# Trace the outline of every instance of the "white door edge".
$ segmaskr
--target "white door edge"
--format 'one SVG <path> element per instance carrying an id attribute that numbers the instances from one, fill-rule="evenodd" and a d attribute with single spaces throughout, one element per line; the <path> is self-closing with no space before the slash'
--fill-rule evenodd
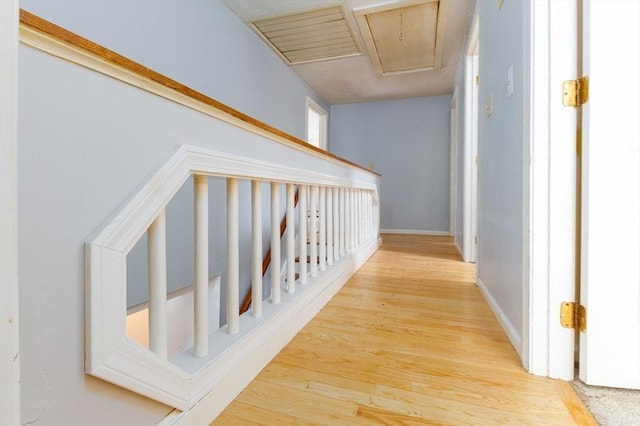
<path id="1" fill-rule="evenodd" d="M 0 77 L 0 122 L 0 203 L 3 207 L 0 212 L 0 376 L 2 384 L 0 388 L 0 425 L 21 425 L 20 412 L 20 366 L 18 310 L 18 244 L 17 189 L 17 102 L 18 20 L 19 6 L 17 1 L 0 1 Z"/>

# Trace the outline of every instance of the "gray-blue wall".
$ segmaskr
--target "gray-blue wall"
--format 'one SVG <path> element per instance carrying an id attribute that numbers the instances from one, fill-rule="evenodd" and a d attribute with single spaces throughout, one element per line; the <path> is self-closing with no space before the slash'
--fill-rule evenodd
<path id="1" fill-rule="evenodd" d="M 206 1 L 196 0 L 165 0 L 159 1 L 131 0 L 20 0 L 22 8 L 140 63 L 257 119 L 306 141 L 306 96 L 311 97 L 328 111 L 329 105 L 284 64 L 278 56 L 227 8 L 221 0 Z"/>
<path id="2" fill-rule="evenodd" d="M 480 83 L 479 87 L 478 182 L 478 276 L 497 305 L 498 314 L 516 339 L 521 338 L 523 319 L 523 230 L 528 225 L 524 223 L 523 215 L 528 206 L 528 200 L 524 198 L 524 175 L 526 143 L 523 126 L 524 120 L 524 91 L 523 62 L 528 54 L 528 46 L 524 46 L 524 22 L 526 2 L 507 0 L 499 11 L 495 2 L 479 1 L 480 20 L 479 35 L 480 48 L 479 67 Z M 507 97 L 506 79 L 509 66 L 513 66 L 514 84 L 513 96 Z M 493 97 L 493 114 L 487 118 L 484 107 L 489 96 Z"/>
<path id="3" fill-rule="evenodd" d="M 381 229 L 385 230 L 448 233 L 449 229 L 450 107 L 451 95 L 332 106 L 330 125 L 331 152 L 366 166 L 374 164 L 376 171 L 382 174 L 381 185 Z"/>

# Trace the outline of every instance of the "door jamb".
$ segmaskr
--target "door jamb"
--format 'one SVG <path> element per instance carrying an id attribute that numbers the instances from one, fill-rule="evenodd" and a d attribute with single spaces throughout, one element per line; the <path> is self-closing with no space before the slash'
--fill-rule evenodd
<path id="1" fill-rule="evenodd" d="M 576 115 L 575 109 L 564 107 L 561 102 L 561 81 L 576 78 L 577 48 L 576 38 L 577 0 L 563 2 L 547 1 L 530 2 L 524 13 L 524 95 L 525 111 L 531 111 L 530 117 L 525 114 L 524 136 L 525 172 L 523 183 L 524 222 L 523 255 L 523 336 L 522 361 L 526 369 L 533 374 L 569 380 L 574 378 L 574 331 L 561 328 L 558 317 L 561 301 L 574 299 L 575 291 L 575 206 L 565 200 L 575 200 L 575 137 Z"/>
<path id="2" fill-rule="evenodd" d="M 476 262 L 476 247 L 475 243 L 477 215 L 477 195 L 473 192 L 477 190 L 477 167 L 475 163 L 478 123 L 478 86 L 476 81 L 477 69 L 477 60 L 479 40 L 479 24 L 478 5 L 476 4 L 470 27 L 464 60 L 464 83 L 465 87 L 464 114 L 463 169 L 463 220 L 462 241 L 463 245 L 462 256 L 464 262 Z"/>
<path id="3" fill-rule="evenodd" d="M 4 207 L 0 211 L 0 291 L 2 295 L 0 299 L 0 349 L 0 375 L 3 383 L 0 387 L 0 424 L 21 424 L 20 415 L 20 375 L 18 273 L 18 230 L 17 197 L 17 80 L 19 8 L 18 1 L 0 1 L 0 76 L 0 93 L 4 94 L 0 98 L 0 205 Z"/>

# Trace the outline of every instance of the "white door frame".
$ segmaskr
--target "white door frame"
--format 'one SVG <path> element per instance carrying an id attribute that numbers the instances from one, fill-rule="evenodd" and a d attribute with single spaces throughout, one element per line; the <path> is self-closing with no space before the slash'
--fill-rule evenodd
<path id="1" fill-rule="evenodd" d="M 457 168 L 458 143 L 457 136 L 457 88 L 455 88 L 452 97 L 450 112 L 450 202 L 449 235 L 455 239 L 456 229 L 456 210 Z"/>
<path id="2" fill-rule="evenodd" d="M 19 6 L 17 0 L 11 1 L 0 1 L 0 77 L 0 135 L 0 207 L 0 282 L 0 376 L 2 383 L 0 387 L 0 425 L 21 425 L 20 412 L 20 371 L 18 309 L 18 252 L 17 197 L 17 81 Z"/>
<path id="3" fill-rule="evenodd" d="M 475 160 L 477 151 L 478 129 L 478 84 L 476 78 L 478 74 L 478 65 L 479 23 L 478 6 L 476 5 L 469 33 L 464 60 L 465 89 L 464 110 L 464 124 L 463 167 L 464 171 L 463 194 L 463 233 L 462 240 L 463 244 L 462 257 L 465 262 L 476 262 L 477 194 L 477 165 Z"/>
<path id="4" fill-rule="evenodd" d="M 560 327 L 559 310 L 562 301 L 575 301 L 576 193 L 576 109 L 562 106 L 561 88 L 563 81 L 577 78 L 577 0 L 563 1 L 543 0 L 530 2 L 524 16 L 525 38 L 524 53 L 524 109 L 531 112 L 525 115 L 524 136 L 525 167 L 524 192 L 523 279 L 523 347 L 521 351 L 525 368 L 533 374 L 569 380 L 574 378 L 574 331 Z"/>

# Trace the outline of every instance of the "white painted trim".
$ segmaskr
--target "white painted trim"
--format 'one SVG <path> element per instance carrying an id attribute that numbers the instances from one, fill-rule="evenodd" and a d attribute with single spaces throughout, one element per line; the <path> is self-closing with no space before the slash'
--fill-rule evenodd
<path id="1" fill-rule="evenodd" d="M 320 115 L 320 123 L 319 148 L 326 150 L 328 149 L 328 123 L 329 115 L 327 111 L 319 105 L 316 101 L 311 98 L 307 96 L 306 99 L 306 126 L 305 137 L 308 138 L 309 126 L 308 112 L 310 108 Z"/>
<path id="2" fill-rule="evenodd" d="M 450 236 L 449 231 L 442 231 L 420 230 L 396 229 L 380 229 L 380 234 L 409 234 L 420 235 L 443 236 Z"/>
<path id="3" fill-rule="evenodd" d="M 224 111 L 190 97 L 113 63 L 106 61 L 102 58 L 83 49 L 65 43 L 51 36 L 39 32 L 22 24 L 19 29 L 20 42 L 26 45 L 67 61 L 95 71 L 173 102 L 202 113 L 253 133 L 288 146 L 292 148 L 337 164 L 355 169 L 361 169 L 354 165 L 350 165 L 339 159 L 325 155 L 305 146 L 305 144 L 296 143 L 284 137 L 279 136 L 231 115 Z"/>
<path id="4" fill-rule="evenodd" d="M 450 196 L 449 235 L 455 238 L 456 228 L 456 208 L 457 168 L 457 154 L 458 150 L 457 131 L 458 126 L 457 113 L 457 94 L 458 90 L 455 86 L 450 109 L 450 173 L 449 192 Z"/>
<path id="5" fill-rule="evenodd" d="M 240 318 L 240 333 L 231 335 L 223 331 L 211 334 L 209 340 L 210 354 L 197 359 L 189 355 L 177 356 L 170 362 L 132 342 L 126 335 L 126 256 L 177 191 L 192 174 L 292 183 L 364 189 L 372 192 L 373 199 L 377 201 L 377 180 L 366 171 L 350 173 L 348 178 L 340 178 L 307 170 L 303 170 L 192 146 L 182 145 L 108 223 L 106 227 L 85 245 L 86 319 L 86 371 L 90 374 L 181 410 L 187 410 L 196 404 L 234 364 L 229 359 L 229 354 L 239 354 L 252 351 L 249 347 L 234 345 L 244 334 L 251 334 L 268 326 L 269 309 L 275 309 L 272 304 L 264 306 L 263 318 L 257 319 L 247 314 Z M 332 269 L 315 280 L 320 284 L 336 273 Z M 357 256 L 366 249 L 361 247 L 352 255 Z"/>
<path id="6" fill-rule="evenodd" d="M 224 355 L 224 359 L 217 361 L 215 366 L 209 366 L 221 372 L 215 379 L 215 383 L 210 385 L 211 391 L 205 395 L 188 411 L 180 413 L 173 412 L 159 424 L 163 426 L 178 425 L 209 424 L 253 379 L 270 361 L 319 311 L 342 287 L 379 247 L 381 243 L 381 239 L 373 239 L 357 252 L 348 255 L 318 279 L 312 280 L 307 285 L 298 287 L 297 292 L 302 293 L 293 299 L 293 295 L 284 292 L 282 305 L 286 305 L 288 309 L 281 309 L 272 316 L 270 321 L 264 322 L 262 326 L 253 330 L 240 345 Z M 243 315 L 242 319 L 256 321 L 253 317 Z"/>
<path id="7" fill-rule="evenodd" d="M 472 251 L 472 245 L 474 242 L 472 226 L 472 206 L 473 202 L 472 189 L 473 162 L 474 124 L 477 120 L 472 119 L 476 110 L 473 106 L 473 89 L 475 85 L 473 70 L 473 56 L 466 56 L 463 61 L 465 69 L 464 74 L 465 93 L 464 106 L 465 110 L 464 119 L 463 164 L 463 184 L 462 182 L 463 192 L 462 208 L 463 224 L 462 237 L 463 261 L 468 262 L 473 262 Z"/>
<path id="8" fill-rule="evenodd" d="M 479 57 L 477 54 L 471 57 L 472 65 L 471 85 L 472 99 L 471 112 L 471 139 L 469 164 L 470 180 L 471 189 L 470 190 L 469 221 L 469 228 L 470 232 L 466 232 L 469 243 L 470 253 L 470 262 L 477 262 L 478 243 L 477 236 L 478 194 L 478 148 L 479 126 L 479 83 L 476 82 L 476 76 L 479 76 Z M 476 44 L 476 53 L 478 48 Z"/>
<path id="9" fill-rule="evenodd" d="M 522 338 L 517 330 L 509 320 L 497 301 L 493 297 L 483 281 L 478 276 L 477 281 L 477 285 L 481 293 L 494 314 L 514 348 L 520 357 L 522 357 L 521 351 L 522 345 Z"/>
<path id="10" fill-rule="evenodd" d="M 462 249 L 454 239 L 454 245 L 462 260 L 463 253 Z"/>
<path id="11" fill-rule="evenodd" d="M 0 245 L 0 382 L 0 425 L 21 425 L 19 323 L 18 236 L 17 185 L 17 149 L 18 105 L 17 88 L 18 60 L 18 15 L 19 11 L 18 1 L 0 1 L 0 94 L 0 170 Z"/>
<path id="12" fill-rule="evenodd" d="M 574 378 L 574 332 L 561 327 L 558 320 L 560 303 L 564 300 L 575 300 L 575 176 L 575 109 L 562 106 L 560 90 L 563 80 L 576 78 L 577 31 L 576 0 L 562 2 L 548 1 L 530 2 L 530 41 L 531 55 L 528 60 L 532 68 L 527 84 L 529 93 L 525 110 L 531 110 L 531 121 L 525 124 L 530 130 L 530 135 L 525 135 L 529 145 L 525 150 L 531 157 L 528 194 L 529 200 L 529 221 L 528 238 L 524 239 L 523 253 L 529 253 L 529 278 L 524 280 L 523 363 L 530 373 L 568 380 Z"/>

